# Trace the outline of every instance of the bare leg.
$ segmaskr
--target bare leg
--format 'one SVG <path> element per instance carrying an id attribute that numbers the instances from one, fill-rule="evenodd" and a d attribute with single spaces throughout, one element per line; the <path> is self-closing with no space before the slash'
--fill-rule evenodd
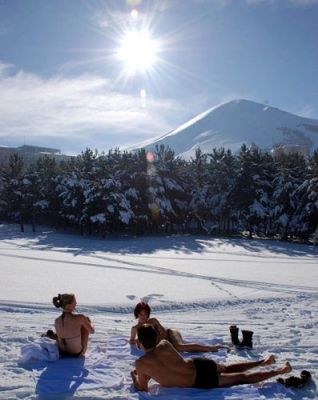
<path id="1" fill-rule="evenodd" d="M 85 356 L 86 350 L 87 352 L 88 340 L 89 334 L 88 330 L 84 327 L 82 325 L 81 329 L 81 333 L 82 347 L 82 356 Z"/>
<path id="2" fill-rule="evenodd" d="M 248 361 L 232 364 L 226 365 L 218 364 L 218 372 L 223 373 L 233 373 L 244 372 L 251 369 L 258 367 L 261 367 L 271 365 L 276 363 L 276 361 L 274 355 L 270 355 L 264 359 L 256 361 Z"/>
<path id="3" fill-rule="evenodd" d="M 178 330 L 169 328 L 169 337 L 177 351 L 182 352 L 215 352 L 219 350 L 214 346 L 205 344 L 191 343 L 184 343 L 181 334 Z"/>
<path id="4" fill-rule="evenodd" d="M 286 363 L 282 366 L 270 371 L 259 371 L 247 373 L 243 372 L 235 373 L 221 373 L 219 376 L 219 387 L 224 387 L 236 385 L 257 383 L 274 377 L 283 374 L 291 372 L 292 368 L 289 362 L 284 362 Z"/>

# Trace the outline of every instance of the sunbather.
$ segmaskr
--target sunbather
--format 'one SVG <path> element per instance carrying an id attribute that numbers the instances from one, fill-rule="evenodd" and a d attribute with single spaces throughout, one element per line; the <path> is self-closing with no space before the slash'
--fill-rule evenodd
<path id="1" fill-rule="evenodd" d="M 134 313 L 135 317 L 138 319 L 138 323 L 131 328 L 130 343 L 138 343 L 137 334 L 137 329 L 142 325 L 146 323 L 150 324 L 154 326 L 157 332 L 158 338 L 158 342 L 164 339 L 169 341 L 177 351 L 182 352 L 217 352 L 221 348 L 226 348 L 228 352 L 231 350 L 230 347 L 219 344 L 214 345 L 194 343 L 185 343 L 180 332 L 176 329 L 172 328 L 165 329 L 156 318 L 150 318 L 151 309 L 148 303 L 144 302 L 140 302 L 135 306 Z"/>
<path id="2" fill-rule="evenodd" d="M 74 312 L 77 304 L 75 295 L 71 293 L 67 293 L 63 294 L 60 294 L 52 299 L 54 305 L 58 308 L 62 308 L 63 312 L 55 321 L 55 326 L 57 339 L 60 352 L 63 355 L 75 357 L 84 357 L 87 349 L 88 339 L 90 333 L 94 333 L 95 329 L 89 317 L 83 314 L 75 314 Z"/>
<path id="3" fill-rule="evenodd" d="M 157 333 L 153 325 L 149 324 L 138 326 L 137 334 L 141 347 L 145 354 L 135 361 L 136 368 L 131 371 L 133 382 L 137 390 L 144 391 L 148 391 L 148 382 L 151 378 L 166 387 L 183 387 L 207 389 L 260 382 L 279 375 L 291 372 L 292 368 L 288 362 L 277 368 L 272 370 L 249 372 L 245 372 L 251 369 L 258 367 L 266 367 L 275 363 L 275 357 L 271 355 L 264 359 L 257 361 L 250 361 L 227 365 L 219 364 L 212 360 L 204 357 L 197 357 L 185 359 L 181 356 L 167 340 L 161 340 L 158 344 L 157 339 Z"/>

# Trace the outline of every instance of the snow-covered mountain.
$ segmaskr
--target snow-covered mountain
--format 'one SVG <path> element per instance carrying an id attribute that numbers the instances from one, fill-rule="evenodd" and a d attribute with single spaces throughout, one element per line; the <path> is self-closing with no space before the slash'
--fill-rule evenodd
<path id="1" fill-rule="evenodd" d="M 240 150 L 242 144 L 249 146 L 254 142 L 258 148 L 270 150 L 278 144 L 293 144 L 306 146 L 309 154 L 318 148 L 318 120 L 301 117 L 266 105 L 246 100 L 236 100 L 221 104 L 206 111 L 165 135 L 145 141 L 129 148 L 130 152 L 144 147 L 148 151 L 154 150 L 156 146 L 162 144 L 171 148 L 176 155 L 188 159 L 194 155 L 198 147 L 205 153 L 211 152 L 213 148 L 223 147 L 235 153 Z"/>

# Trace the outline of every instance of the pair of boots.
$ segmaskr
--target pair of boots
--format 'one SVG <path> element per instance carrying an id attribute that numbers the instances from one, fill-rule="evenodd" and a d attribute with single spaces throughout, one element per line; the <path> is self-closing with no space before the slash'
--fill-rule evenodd
<path id="1" fill-rule="evenodd" d="M 311 373 L 306 370 L 302 370 L 300 374 L 300 378 L 299 378 L 295 376 L 291 376 L 287 378 L 277 378 L 277 382 L 278 382 L 282 384 L 286 387 L 302 388 L 310 383 L 311 379 Z"/>
<path id="2" fill-rule="evenodd" d="M 251 331 L 246 330 L 242 330 L 243 341 L 242 339 L 241 343 L 238 336 L 239 332 L 239 328 L 237 326 L 233 325 L 234 326 L 230 326 L 231 339 L 233 344 L 238 348 L 243 349 L 251 349 L 253 348 L 253 344 L 252 340 L 253 332 Z"/>

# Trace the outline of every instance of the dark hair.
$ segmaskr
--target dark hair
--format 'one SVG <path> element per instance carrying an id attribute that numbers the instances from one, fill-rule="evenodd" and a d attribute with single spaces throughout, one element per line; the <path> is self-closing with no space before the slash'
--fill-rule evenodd
<path id="1" fill-rule="evenodd" d="M 55 306 L 55 307 L 64 309 L 67 304 L 71 304 L 74 300 L 75 295 L 72 293 L 66 293 L 62 294 L 58 294 L 58 296 L 54 296 L 52 300 L 52 301 Z"/>
<path id="2" fill-rule="evenodd" d="M 148 318 L 149 318 L 151 311 L 151 309 L 148 303 L 142 301 L 137 304 L 134 309 L 134 315 L 136 319 L 137 319 L 141 311 L 146 311 L 147 313 Z"/>
<path id="3" fill-rule="evenodd" d="M 143 324 L 137 329 L 137 333 L 138 339 L 141 342 L 145 349 L 150 349 L 156 346 L 157 344 L 157 332 L 153 325 L 149 324 Z"/>

